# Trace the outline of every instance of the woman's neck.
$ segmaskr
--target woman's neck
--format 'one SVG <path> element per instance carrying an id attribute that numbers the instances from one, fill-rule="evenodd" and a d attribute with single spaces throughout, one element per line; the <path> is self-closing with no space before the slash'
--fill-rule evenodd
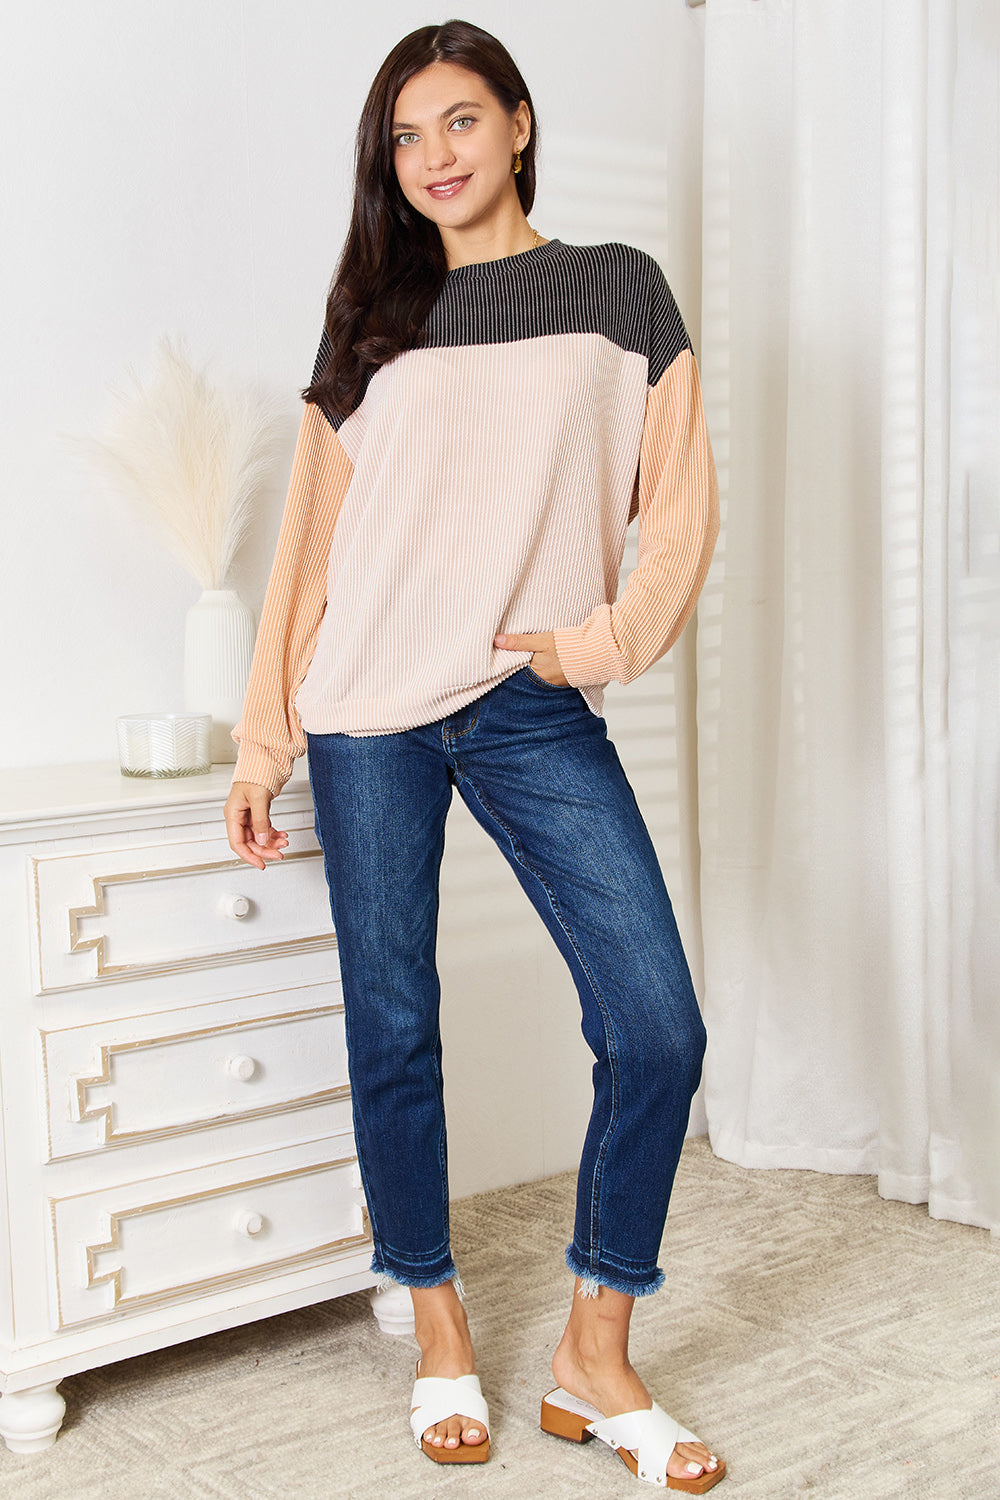
<path id="1" fill-rule="evenodd" d="M 462 229 L 440 228 L 441 235 L 449 271 L 466 265 L 477 264 L 510 257 L 547 242 L 530 227 L 519 204 L 517 214 L 509 216 L 500 224 L 494 223 Z"/>

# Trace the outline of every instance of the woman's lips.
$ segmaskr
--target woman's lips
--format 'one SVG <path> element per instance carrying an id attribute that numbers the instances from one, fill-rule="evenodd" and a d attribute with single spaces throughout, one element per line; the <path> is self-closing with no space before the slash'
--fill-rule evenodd
<path id="1" fill-rule="evenodd" d="M 449 199 L 455 196 L 465 185 L 469 179 L 470 174 L 466 176 L 451 179 L 435 184 L 428 185 L 426 190 L 434 199 Z"/>

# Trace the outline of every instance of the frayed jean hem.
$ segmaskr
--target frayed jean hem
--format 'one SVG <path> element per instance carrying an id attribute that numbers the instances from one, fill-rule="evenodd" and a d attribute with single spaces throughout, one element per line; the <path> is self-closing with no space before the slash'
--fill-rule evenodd
<path id="1" fill-rule="evenodd" d="M 600 1286 L 637 1298 L 652 1295 L 661 1288 L 665 1280 L 664 1272 L 656 1266 L 649 1275 L 623 1275 L 620 1269 L 609 1272 L 601 1268 L 595 1270 L 576 1255 L 572 1245 L 567 1248 L 565 1257 L 567 1267 L 582 1283 L 578 1294 L 585 1298 L 597 1298 Z"/>
<path id="2" fill-rule="evenodd" d="M 390 1270 L 380 1263 L 377 1256 L 373 1256 L 370 1268 L 377 1278 L 376 1291 L 381 1292 L 395 1285 L 419 1288 L 432 1288 L 453 1280 L 457 1293 L 461 1299 L 464 1295 L 464 1288 L 456 1268 L 452 1265 L 450 1269 L 424 1277 L 414 1276 L 394 1270 Z"/>

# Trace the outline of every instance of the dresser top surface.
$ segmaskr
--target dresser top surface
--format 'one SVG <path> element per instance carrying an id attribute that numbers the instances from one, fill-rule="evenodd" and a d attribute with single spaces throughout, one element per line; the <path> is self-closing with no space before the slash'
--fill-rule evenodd
<path id="1" fill-rule="evenodd" d="M 0 826 L 72 817 L 84 817 L 170 807 L 181 805 L 217 808 L 221 826 L 223 804 L 228 794 L 233 772 L 232 764 L 214 765 L 208 774 L 170 778 L 143 778 L 123 776 L 114 761 L 21 768 L 0 772 Z M 308 778 L 304 762 L 298 761 L 285 791 L 289 793 L 308 791 Z"/>

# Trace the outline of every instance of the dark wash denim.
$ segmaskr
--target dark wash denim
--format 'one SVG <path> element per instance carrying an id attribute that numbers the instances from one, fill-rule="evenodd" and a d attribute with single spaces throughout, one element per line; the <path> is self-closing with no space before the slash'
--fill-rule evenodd
<path id="1" fill-rule="evenodd" d="M 449 1245 L 447 1168 L 435 947 L 445 820 L 454 787 L 504 854 L 570 967 L 580 995 L 584 1036 L 594 1055 L 594 1102 L 579 1169 L 574 1237 L 565 1259 L 591 1296 L 600 1284 L 634 1295 L 653 1293 L 664 1280 L 657 1261 L 668 1202 L 704 1051 L 705 1035 L 670 903 L 649 837 L 603 719 L 593 714 L 576 689 L 553 687 L 524 667 L 453 716 L 406 732 L 367 737 L 309 734 L 309 769 L 340 951 L 356 1138 L 374 1240 L 373 1270 L 402 1284 L 431 1287 L 456 1276 Z"/>

